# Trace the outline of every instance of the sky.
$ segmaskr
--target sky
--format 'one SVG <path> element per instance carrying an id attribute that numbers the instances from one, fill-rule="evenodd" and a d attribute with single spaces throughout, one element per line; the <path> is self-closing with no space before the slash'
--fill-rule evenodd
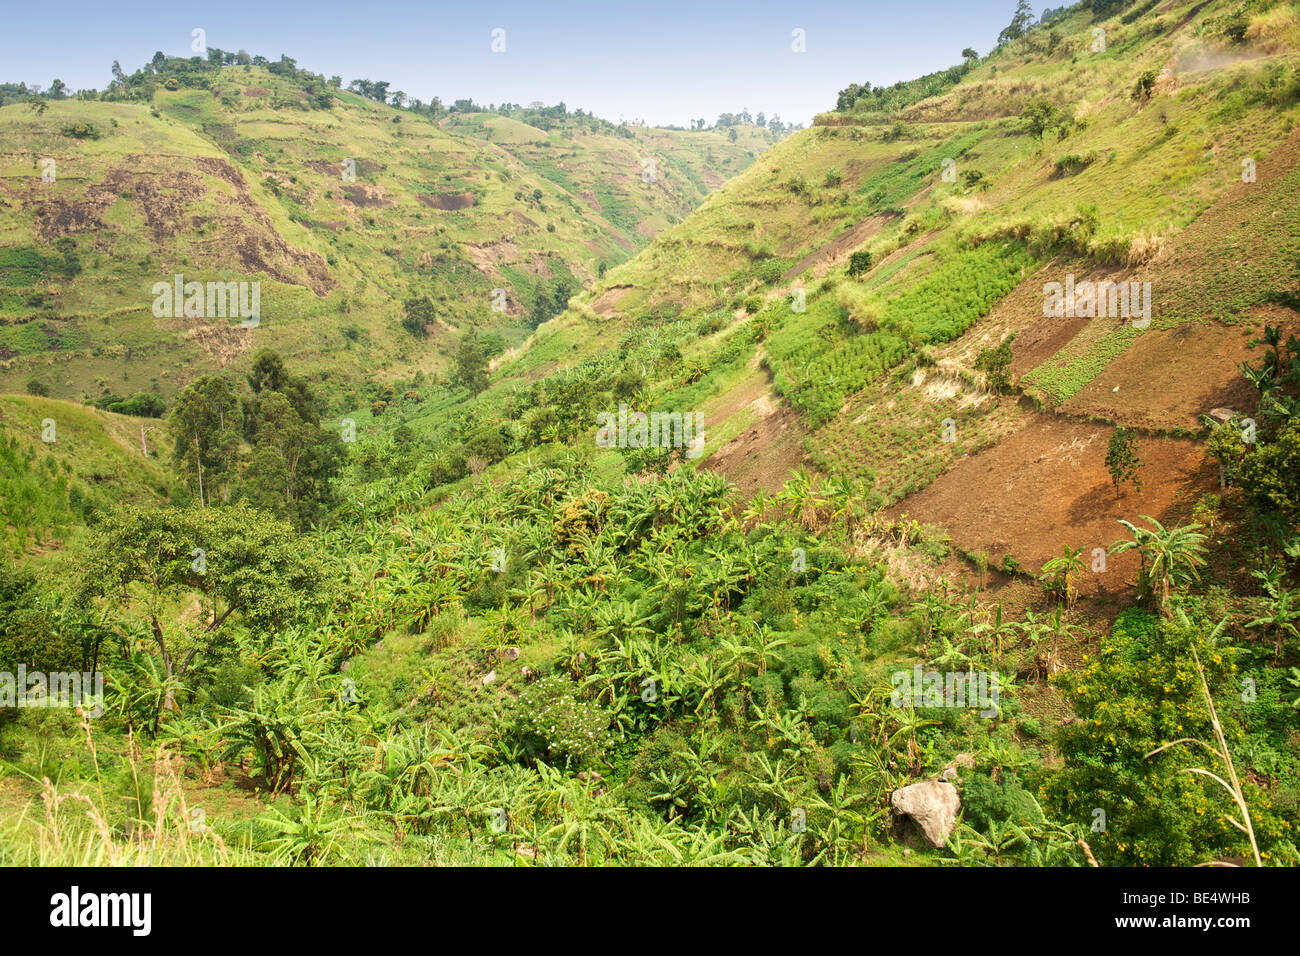
<path id="1" fill-rule="evenodd" d="M 713 122 L 722 111 L 779 114 L 784 121 L 808 124 L 816 113 L 833 107 L 836 93 L 850 83 L 888 84 L 954 65 L 966 46 L 987 54 L 1014 11 L 1015 0 L 808 0 L 804 2 L 665 0 L 658 2 L 433 2 L 384 4 L 319 0 L 310 3 L 236 0 L 213 3 L 65 0 L 55 6 L 39 3 L 8 3 L 0 27 L 0 81 L 48 84 L 57 76 L 71 89 L 105 87 L 114 59 L 130 74 L 159 51 L 176 56 L 191 56 L 192 30 L 203 28 L 208 46 L 278 59 L 283 52 L 304 68 L 326 75 L 389 81 L 390 88 L 424 100 L 470 98 L 479 103 L 563 103 L 610 119 L 685 126 L 698 117 Z M 504 51 L 492 52 L 494 30 L 504 30 Z M 795 30 L 803 31 L 804 52 L 795 52 Z"/>

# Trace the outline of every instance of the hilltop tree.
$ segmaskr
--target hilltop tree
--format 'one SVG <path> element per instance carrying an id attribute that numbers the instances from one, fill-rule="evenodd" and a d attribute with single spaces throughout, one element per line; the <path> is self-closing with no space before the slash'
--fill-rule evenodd
<path id="1" fill-rule="evenodd" d="M 997 43 L 1001 44 L 1019 39 L 1024 36 L 1035 21 L 1029 0 L 1019 0 L 1011 22 L 1000 32 Z"/>
<path id="2" fill-rule="evenodd" d="M 1110 437 L 1105 463 L 1110 473 L 1115 488 L 1117 499 L 1120 495 L 1120 484 L 1129 480 L 1140 494 L 1142 487 L 1139 472 L 1142 462 L 1139 456 L 1139 443 L 1136 434 L 1125 426 L 1117 426 Z"/>

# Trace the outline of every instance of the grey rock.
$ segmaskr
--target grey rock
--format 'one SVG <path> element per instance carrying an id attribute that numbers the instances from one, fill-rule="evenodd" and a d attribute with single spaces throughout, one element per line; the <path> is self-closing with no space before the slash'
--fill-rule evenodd
<path id="1" fill-rule="evenodd" d="M 931 846 L 943 847 L 947 838 L 955 828 L 957 814 L 961 805 L 960 797 L 955 787 L 946 781 L 925 781 L 897 789 L 891 796 L 891 805 L 896 812 L 909 817 L 916 823 Z"/>

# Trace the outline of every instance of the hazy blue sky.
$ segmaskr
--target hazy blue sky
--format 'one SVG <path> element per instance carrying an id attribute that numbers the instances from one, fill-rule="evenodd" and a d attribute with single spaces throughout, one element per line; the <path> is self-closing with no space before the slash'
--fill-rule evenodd
<path id="1" fill-rule="evenodd" d="M 965 45 L 986 53 L 1012 16 L 1015 0 L 871 0 L 824 2 L 574 2 L 372 3 L 319 0 L 310 3 L 234 0 L 215 3 L 61 0 L 59 3 L 7 3 L 0 34 L 0 80 L 48 83 L 57 76 L 73 89 L 106 85 L 114 58 L 130 73 L 159 50 L 171 55 L 190 55 L 191 29 L 204 28 L 208 45 L 276 58 L 284 52 L 315 72 L 390 81 L 391 88 L 422 99 L 470 97 L 481 103 L 559 101 L 605 117 L 684 125 L 697 116 L 713 121 L 721 111 L 775 112 L 788 122 L 808 122 L 815 113 L 833 106 L 836 92 L 851 82 L 892 83 L 957 63 Z M 491 32 L 505 29 L 506 52 L 491 52 Z M 792 52 L 792 30 L 806 32 L 806 53 Z"/>

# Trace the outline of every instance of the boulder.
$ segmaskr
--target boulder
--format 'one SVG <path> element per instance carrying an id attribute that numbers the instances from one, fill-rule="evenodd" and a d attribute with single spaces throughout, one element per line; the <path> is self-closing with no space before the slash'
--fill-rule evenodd
<path id="1" fill-rule="evenodd" d="M 514 661 L 518 659 L 520 655 L 520 648 L 511 646 L 499 649 L 499 655 L 501 659 L 509 661 Z"/>
<path id="2" fill-rule="evenodd" d="M 1213 409 L 1208 413 L 1210 418 L 1220 425 L 1229 422 L 1237 413 L 1232 409 L 1224 407 L 1218 407 Z"/>
<path id="3" fill-rule="evenodd" d="M 953 785 L 945 781 L 925 781 L 897 789 L 891 796 L 891 805 L 896 812 L 909 817 L 918 825 L 927 841 L 934 847 L 943 847 L 947 838 L 955 827 L 957 814 L 961 805 L 959 794 Z"/>
<path id="4" fill-rule="evenodd" d="M 491 670 L 481 678 L 481 685 L 486 686 L 496 680 L 495 670 Z"/>

